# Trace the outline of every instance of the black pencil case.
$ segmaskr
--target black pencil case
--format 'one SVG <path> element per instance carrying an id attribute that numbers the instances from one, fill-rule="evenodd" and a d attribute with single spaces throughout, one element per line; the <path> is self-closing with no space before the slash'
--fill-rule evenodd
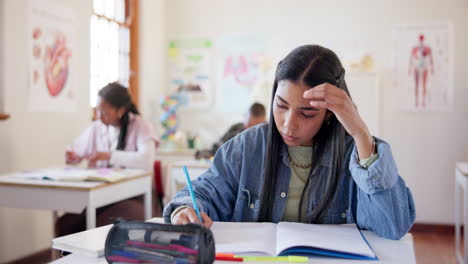
<path id="1" fill-rule="evenodd" d="M 135 221 L 117 220 L 108 233 L 105 244 L 105 257 L 108 263 L 118 264 L 123 263 L 149 263 L 172 264 L 210 264 L 214 262 L 215 258 L 215 245 L 213 236 L 211 230 L 197 224 L 177 225 L 163 224 Z"/>

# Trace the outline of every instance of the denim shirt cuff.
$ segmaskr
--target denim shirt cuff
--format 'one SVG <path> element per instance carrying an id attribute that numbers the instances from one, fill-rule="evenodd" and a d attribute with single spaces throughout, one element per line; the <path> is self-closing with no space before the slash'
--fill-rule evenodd
<path id="1" fill-rule="evenodd" d="M 171 223 L 172 217 L 172 213 L 179 208 L 183 206 L 188 207 L 193 207 L 193 204 L 190 196 L 184 196 L 180 197 L 177 197 L 172 201 L 165 207 L 163 212 L 163 216 L 165 223 Z M 198 201 L 197 203 L 200 210 L 200 212 L 204 212 L 204 208 L 202 204 Z"/>
<path id="2" fill-rule="evenodd" d="M 174 210 L 172 212 L 170 216 L 170 223 L 173 224 L 173 219 L 176 214 L 183 209 L 190 207 L 187 205 L 182 205 L 178 207 Z"/>
<path id="3" fill-rule="evenodd" d="M 378 153 L 372 153 L 370 157 L 360 160 L 359 161 L 360 166 L 365 169 L 369 168 L 378 158 Z"/>
<path id="4" fill-rule="evenodd" d="M 368 168 L 365 168 L 360 165 L 356 146 L 353 147 L 353 150 L 351 155 L 349 167 L 354 180 L 360 189 L 369 194 L 373 194 L 391 188 L 396 182 L 398 178 L 397 168 L 391 152 L 389 144 L 376 138 L 375 137 L 378 157 L 370 164 Z"/>

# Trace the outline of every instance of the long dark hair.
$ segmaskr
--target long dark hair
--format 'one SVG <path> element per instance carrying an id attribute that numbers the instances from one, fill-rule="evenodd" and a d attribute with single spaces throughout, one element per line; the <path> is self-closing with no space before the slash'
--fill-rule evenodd
<path id="1" fill-rule="evenodd" d="M 297 83 L 301 83 L 310 87 L 314 87 L 323 83 L 329 83 L 335 85 L 349 94 L 344 78 L 344 70 L 336 54 L 330 50 L 317 45 L 306 45 L 296 48 L 291 52 L 278 64 L 272 94 L 268 132 L 267 150 L 265 156 L 264 180 L 261 200 L 260 221 L 272 221 L 275 196 L 275 188 L 277 184 L 278 172 L 278 167 L 280 156 L 280 149 L 283 142 L 274 120 L 273 111 L 274 99 L 279 81 L 286 80 Z M 324 123 L 314 137 L 313 155 L 313 159 L 311 171 L 311 176 L 319 165 L 324 157 L 325 149 L 330 153 L 331 167 L 328 172 L 325 189 L 323 195 L 315 208 L 309 221 L 312 223 L 322 223 L 325 216 L 335 195 L 341 172 L 345 148 L 345 140 L 346 132 L 344 128 L 332 113 L 328 120 Z M 301 211 L 304 196 L 310 182 L 310 175 L 301 196 L 299 211 L 299 217 L 302 222 Z"/>
<path id="2" fill-rule="evenodd" d="M 119 120 L 120 130 L 117 147 L 117 150 L 124 150 L 126 145 L 126 137 L 128 128 L 129 118 L 129 112 L 136 114 L 140 114 L 138 110 L 134 103 L 132 102 L 131 97 L 126 87 L 118 83 L 110 83 L 99 91 L 98 95 L 105 101 L 114 107 L 118 109 L 124 107 L 126 110 Z"/>

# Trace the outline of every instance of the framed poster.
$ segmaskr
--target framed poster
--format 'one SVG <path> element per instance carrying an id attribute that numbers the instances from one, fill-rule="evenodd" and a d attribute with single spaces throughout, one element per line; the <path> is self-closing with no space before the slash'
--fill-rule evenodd
<path id="1" fill-rule="evenodd" d="M 35 112 L 71 112 L 75 111 L 77 103 L 76 82 L 76 68 L 74 63 L 75 51 L 75 38 L 76 30 L 73 23 L 75 15 L 72 9 L 63 7 L 54 2 L 50 2 L 45 0 L 29 0 L 29 18 L 28 37 L 29 43 L 28 47 L 29 67 L 28 75 L 29 79 L 29 110 Z"/>
<path id="2" fill-rule="evenodd" d="M 452 111 L 453 107 L 453 29 L 451 23 L 435 23 L 431 24 L 399 25 L 395 27 L 395 67 L 396 81 L 400 107 L 406 111 L 421 111 L 425 112 L 442 111 Z"/>
<path id="3" fill-rule="evenodd" d="M 169 42 L 169 57 L 168 61 L 170 82 L 169 85 L 169 94 L 182 94 L 187 100 L 185 106 L 197 108 L 208 108 L 212 103 L 214 92 L 212 84 L 212 42 L 208 39 L 185 39 L 173 40 Z"/>
<path id="4" fill-rule="evenodd" d="M 233 33 L 222 36 L 217 43 L 218 54 L 217 59 L 218 79 L 217 77 L 218 105 L 222 112 L 239 113 L 246 112 L 250 105 L 256 101 L 268 106 L 271 96 L 271 92 L 274 78 L 275 64 L 270 56 L 266 53 L 269 42 L 267 37 L 261 34 L 245 33 Z"/>

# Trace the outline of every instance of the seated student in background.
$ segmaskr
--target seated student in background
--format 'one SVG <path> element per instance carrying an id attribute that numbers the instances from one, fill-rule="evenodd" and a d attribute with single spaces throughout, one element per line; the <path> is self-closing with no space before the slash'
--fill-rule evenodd
<path id="1" fill-rule="evenodd" d="M 99 91 L 98 96 L 98 104 L 96 108 L 97 112 L 98 120 L 94 121 L 73 143 L 66 152 L 66 160 L 67 164 L 75 164 L 84 159 L 88 161 L 88 167 L 97 167 L 101 168 L 110 167 L 123 167 L 144 169 L 150 171 L 152 167 L 154 159 L 155 145 L 156 142 L 151 124 L 141 117 L 136 107 L 132 102 L 127 88 L 117 83 L 110 83 Z"/>
<path id="2" fill-rule="evenodd" d="M 389 144 L 382 140 L 372 136 L 352 101 L 345 80 L 345 72 L 336 54 L 330 50 L 317 45 L 307 45 L 296 48 L 278 64 L 272 94 L 271 114 L 269 123 L 247 130 L 224 144 L 215 155 L 212 167 L 193 182 L 195 192 L 205 226 L 210 227 L 213 221 L 268 222 L 291 221 L 295 222 L 333 224 L 356 223 L 359 228 L 370 230 L 385 238 L 398 239 L 408 232 L 415 220 L 415 208 L 412 194 L 399 174 Z M 166 207 L 163 214 L 165 221 L 180 224 L 199 221 L 193 209 L 190 195 L 185 187 Z"/>
<path id="3" fill-rule="evenodd" d="M 256 102 L 250 106 L 247 120 L 243 123 L 237 123 L 231 126 L 225 134 L 215 143 L 213 145 L 211 149 L 198 151 L 195 155 L 196 159 L 205 158 L 209 158 L 214 156 L 219 147 L 232 138 L 241 132 L 246 129 L 262 123 L 266 123 L 266 111 L 264 105 Z"/>
<path id="4" fill-rule="evenodd" d="M 151 171 L 154 159 L 155 145 L 156 141 L 151 124 L 141 117 L 136 107 L 132 102 L 127 88 L 117 83 L 110 83 L 99 91 L 97 110 L 98 120 L 94 121 L 74 142 L 66 152 L 66 164 L 76 164 L 84 159 L 88 161 L 88 167 L 93 168 L 135 168 Z M 128 219 L 144 220 L 144 211 L 141 199 L 131 199 L 97 209 L 97 226 L 108 224 L 111 217 L 122 217 Z M 60 236 L 85 230 L 86 221 L 85 212 L 81 214 L 66 214 L 57 221 L 57 231 Z"/>

